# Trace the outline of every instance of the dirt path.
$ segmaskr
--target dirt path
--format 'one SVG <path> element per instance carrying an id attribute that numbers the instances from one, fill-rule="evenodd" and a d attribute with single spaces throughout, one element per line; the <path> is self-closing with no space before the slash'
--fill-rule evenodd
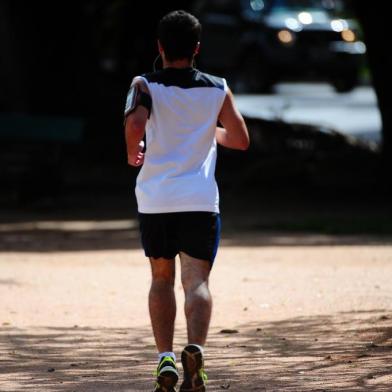
<path id="1" fill-rule="evenodd" d="M 208 391 L 230 390 L 235 392 L 252 391 L 392 391 L 392 246 L 389 240 L 385 244 L 363 241 L 313 241 L 300 236 L 287 236 L 285 241 L 267 241 L 257 237 L 250 242 L 233 246 L 229 239 L 224 241 L 212 274 L 211 286 L 215 300 L 213 317 L 206 358 L 206 364 L 210 380 Z M 0 391 L 85 392 L 150 391 L 155 363 L 155 351 L 150 331 L 146 302 L 149 280 L 149 267 L 139 249 L 121 250 L 101 250 L 28 252 L 5 251 L 0 254 Z M 177 278 L 176 288 L 179 300 L 175 347 L 178 354 L 185 341 L 182 305 L 183 298 Z M 237 333 L 220 333 L 223 328 Z"/>

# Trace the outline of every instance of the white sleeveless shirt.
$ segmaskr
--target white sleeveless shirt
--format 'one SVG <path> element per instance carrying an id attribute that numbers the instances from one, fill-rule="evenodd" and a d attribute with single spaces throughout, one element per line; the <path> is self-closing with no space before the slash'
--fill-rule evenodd
<path id="1" fill-rule="evenodd" d="M 199 211 L 219 212 L 219 193 L 215 178 L 215 170 L 217 151 L 215 135 L 218 117 L 227 92 L 227 85 L 224 79 L 203 73 L 193 68 L 179 69 L 167 68 L 160 71 L 140 76 L 134 79 L 142 79 L 148 88 L 152 99 L 152 111 L 146 125 L 146 150 L 144 163 L 137 178 L 136 187 L 136 195 L 139 213 L 159 213 Z"/>

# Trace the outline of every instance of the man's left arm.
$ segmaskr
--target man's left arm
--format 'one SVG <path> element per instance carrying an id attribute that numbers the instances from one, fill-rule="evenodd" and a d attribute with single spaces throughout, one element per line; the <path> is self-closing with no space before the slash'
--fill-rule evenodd
<path id="1" fill-rule="evenodd" d="M 125 110 L 125 135 L 127 150 L 128 164 L 136 167 L 142 165 L 144 161 L 143 147 L 144 148 L 143 140 L 145 133 L 145 127 L 151 111 L 151 98 L 148 89 L 143 81 L 137 80 L 133 82 L 127 97 L 127 102 Z"/>

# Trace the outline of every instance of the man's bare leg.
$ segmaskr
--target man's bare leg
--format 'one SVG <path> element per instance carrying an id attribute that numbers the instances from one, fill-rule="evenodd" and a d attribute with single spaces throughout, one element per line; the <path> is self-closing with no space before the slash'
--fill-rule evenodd
<path id="1" fill-rule="evenodd" d="M 173 352 L 173 347 L 174 325 L 176 314 L 176 303 L 174 291 L 175 273 L 175 260 L 162 258 L 156 259 L 150 259 L 152 274 L 152 281 L 149 296 L 149 309 L 152 326 L 157 348 L 159 353 L 168 352 Z"/>
<path id="2" fill-rule="evenodd" d="M 187 322 L 188 344 L 181 353 L 181 360 L 184 371 L 184 377 L 179 391 L 194 391 L 205 392 L 203 349 L 206 341 L 211 316 L 212 306 L 212 300 L 208 285 L 208 281 L 210 270 L 210 263 L 205 260 L 195 259 L 184 253 L 180 253 L 181 267 L 181 277 L 185 295 L 185 314 Z"/>
<path id="3" fill-rule="evenodd" d="M 212 299 L 208 285 L 208 280 L 210 272 L 210 263 L 205 260 L 201 260 L 193 258 L 182 252 L 180 253 L 181 267 L 181 279 L 185 294 L 185 314 L 187 322 L 188 343 L 204 346 L 207 337 L 212 308 Z"/>

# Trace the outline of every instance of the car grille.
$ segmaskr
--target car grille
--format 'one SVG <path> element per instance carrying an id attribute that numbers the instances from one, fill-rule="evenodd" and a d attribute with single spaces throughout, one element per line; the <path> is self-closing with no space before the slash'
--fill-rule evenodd
<path id="1" fill-rule="evenodd" d="M 297 34 L 297 42 L 302 45 L 316 46 L 328 44 L 335 41 L 339 41 L 342 39 L 340 33 L 333 31 L 316 31 L 302 31 Z"/>

